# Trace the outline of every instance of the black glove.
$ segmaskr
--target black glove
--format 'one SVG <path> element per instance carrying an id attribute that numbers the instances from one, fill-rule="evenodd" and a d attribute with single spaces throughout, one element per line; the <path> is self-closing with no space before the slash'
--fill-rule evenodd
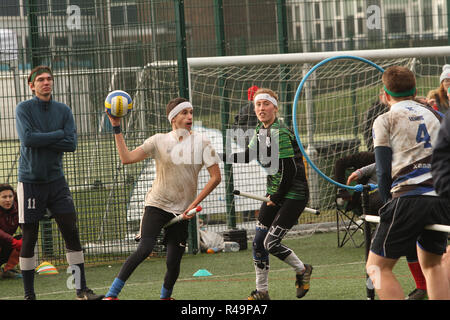
<path id="1" fill-rule="evenodd" d="M 268 195 L 271 201 L 277 205 L 280 206 L 282 203 L 284 199 L 284 196 L 277 193 L 270 195 Z"/>

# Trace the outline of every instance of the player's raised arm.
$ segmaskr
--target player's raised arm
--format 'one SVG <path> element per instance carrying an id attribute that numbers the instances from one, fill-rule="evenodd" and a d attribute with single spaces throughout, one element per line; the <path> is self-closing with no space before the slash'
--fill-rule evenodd
<path id="1" fill-rule="evenodd" d="M 148 156 L 141 147 L 137 147 L 135 150 L 129 151 L 122 133 L 120 125 L 120 118 L 114 117 L 107 113 L 109 119 L 113 128 L 114 135 L 117 149 L 122 163 L 125 164 L 130 164 L 138 162 L 143 160 L 148 157 Z"/>
<path id="2" fill-rule="evenodd" d="M 128 278 L 138 265 L 148 257 L 157 242 L 156 238 L 163 229 L 167 243 L 167 272 L 161 289 L 160 300 L 170 300 L 179 273 L 181 260 L 185 250 L 189 233 L 186 213 L 191 209 L 196 208 L 203 199 L 219 184 L 221 179 L 218 164 L 220 160 L 211 146 L 209 140 L 192 130 L 193 118 L 193 106 L 187 99 L 179 97 L 169 101 L 166 107 L 167 118 L 172 127 L 172 131 L 165 133 L 158 133 L 146 139 L 141 146 L 130 152 L 127 148 L 120 129 L 120 120 L 109 116 L 115 135 L 115 139 L 122 163 L 131 163 L 139 161 L 147 157 L 154 159 L 156 170 L 156 176 L 144 199 L 145 208 L 140 227 L 139 245 L 136 251 L 130 255 L 122 267 L 106 295 L 105 300 L 116 300 Z M 204 167 L 208 168 L 210 179 L 201 192 L 197 196 L 199 171 Z M 201 159 L 195 155 L 202 155 Z M 192 217 L 196 215 L 193 211 Z"/>

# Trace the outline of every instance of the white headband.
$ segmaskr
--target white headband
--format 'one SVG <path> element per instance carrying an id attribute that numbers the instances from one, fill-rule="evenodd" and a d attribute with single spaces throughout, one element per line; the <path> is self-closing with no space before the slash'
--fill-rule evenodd
<path id="1" fill-rule="evenodd" d="M 176 115 L 184 109 L 188 108 L 193 109 L 193 108 L 192 104 L 188 101 L 186 101 L 179 104 L 169 113 L 168 118 L 169 122 L 171 122 Z"/>
<path id="2" fill-rule="evenodd" d="M 257 100 L 267 100 L 271 102 L 274 106 L 277 106 L 277 102 L 276 99 L 269 94 L 265 93 L 263 93 L 256 95 L 254 98 L 254 100 L 255 104 Z"/>

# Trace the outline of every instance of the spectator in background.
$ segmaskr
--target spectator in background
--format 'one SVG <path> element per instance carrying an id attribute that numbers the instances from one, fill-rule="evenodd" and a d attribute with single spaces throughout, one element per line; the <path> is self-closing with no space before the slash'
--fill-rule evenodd
<path id="1" fill-rule="evenodd" d="M 450 117 L 448 112 L 442 121 L 437 140 L 433 149 L 432 162 L 432 174 L 434 187 L 439 196 L 450 200 Z M 450 245 L 448 245 L 445 254 L 443 255 L 442 262 L 447 274 L 447 278 L 450 286 Z M 450 97 L 450 93 L 446 94 Z"/>
<path id="2" fill-rule="evenodd" d="M 443 70 L 440 77 L 440 84 L 439 88 L 430 91 L 427 95 L 427 101 L 430 106 L 434 109 L 443 113 L 447 111 L 449 107 L 449 99 L 447 95 L 447 92 L 450 86 L 450 64 L 443 65 Z"/>
<path id="3" fill-rule="evenodd" d="M 383 90 L 381 90 L 378 98 L 370 107 L 365 114 L 364 122 L 363 126 L 363 133 L 367 148 L 367 151 L 373 152 L 374 148 L 373 149 L 372 129 L 373 123 L 377 117 L 387 111 L 388 111 L 388 106 L 386 103 Z"/>
<path id="4" fill-rule="evenodd" d="M 14 236 L 19 226 L 17 198 L 13 187 L 8 184 L 0 184 L 0 266 L 5 265 L 1 268 L 0 275 L 1 278 L 21 278 L 21 275 L 15 268 L 19 261 L 19 256 L 22 244 L 21 235 Z"/>
<path id="5" fill-rule="evenodd" d="M 233 129 L 241 129 L 245 132 L 249 129 L 254 129 L 258 121 L 256 114 L 255 115 L 253 100 L 255 93 L 259 88 L 255 84 L 247 89 L 248 101 L 240 110 L 239 113 L 235 116 L 233 125 Z M 249 137 L 246 137 L 245 141 L 245 145 L 239 145 L 245 148 L 249 142 Z M 236 141 L 239 142 L 239 139 Z"/>
<path id="6" fill-rule="evenodd" d="M 247 88 L 247 94 L 248 100 L 246 104 L 240 109 L 238 114 L 234 116 L 233 130 L 241 129 L 245 132 L 250 129 L 252 130 L 256 127 L 258 120 L 254 110 L 254 105 L 253 100 L 255 93 L 259 88 L 258 86 L 254 85 Z M 250 141 L 250 136 L 244 135 L 245 140 L 235 139 L 235 140 L 239 147 L 246 148 Z M 255 218 L 252 216 L 257 214 L 254 210 L 246 210 L 242 212 L 245 221 L 250 221 L 248 220 Z"/>
<path id="7" fill-rule="evenodd" d="M 334 176 L 336 181 L 342 184 L 349 184 L 353 181 L 358 180 L 358 183 L 363 184 L 372 183 L 376 184 L 376 171 L 374 166 L 375 162 L 375 156 L 373 152 L 360 152 L 355 154 L 351 154 L 341 158 L 336 161 L 334 169 Z M 360 209 L 356 211 L 362 213 L 362 208 L 361 193 L 355 191 L 352 196 L 347 189 L 338 188 L 337 195 L 337 201 L 339 205 L 343 205 L 345 201 L 350 201 L 350 208 Z M 378 215 L 378 210 L 382 204 L 378 191 L 378 189 L 370 192 L 369 199 L 369 214 Z M 346 177 L 347 169 L 356 170 L 350 176 Z"/>

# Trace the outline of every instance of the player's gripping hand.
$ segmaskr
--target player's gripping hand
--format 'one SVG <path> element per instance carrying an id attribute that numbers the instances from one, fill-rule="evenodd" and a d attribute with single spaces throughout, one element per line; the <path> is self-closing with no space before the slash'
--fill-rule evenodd
<path id="1" fill-rule="evenodd" d="M 108 113 L 106 108 L 105 107 L 105 111 L 110 121 L 112 126 L 114 127 L 115 126 L 120 126 L 120 120 L 121 118 L 114 117 L 112 116 Z"/>
<path id="2" fill-rule="evenodd" d="M 352 172 L 348 178 L 347 181 L 347 185 L 348 185 L 352 182 L 358 180 L 361 176 L 360 170 L 355 170 L 357 171 Z"/>
<path id="3" fill-rule="evenodd" d="M 282 201 L 284 197 L 276 193 L 272 195 L 266 194 L 266 198 L 267 197 L 271 200 L 266 203 L 268 207 L 269 206 L 274 206 L 281 205 Z"/>
<path id="4" fill-rule="evenodd" d="M 195 217 L 196 213 L 202 210 L 201 206 L 190 205 L 183 213 L 182 216 L 182 220 L 187 220 L 191 219 Z"/>

